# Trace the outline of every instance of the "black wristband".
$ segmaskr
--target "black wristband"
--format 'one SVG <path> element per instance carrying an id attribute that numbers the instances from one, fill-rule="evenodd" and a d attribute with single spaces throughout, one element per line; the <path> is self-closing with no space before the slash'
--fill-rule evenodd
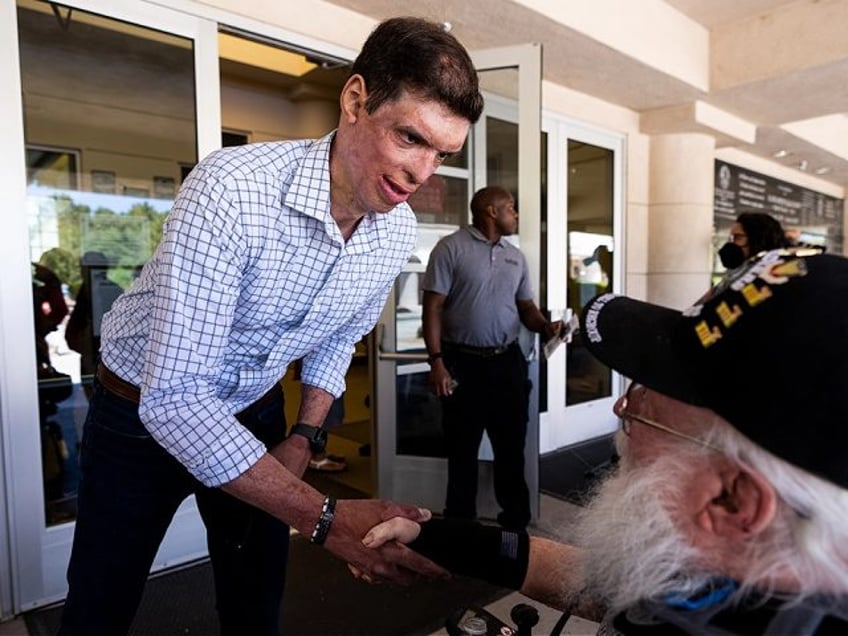
<path id="1" fill-rule="evenodd" d="M 433 519 L 420 525 L 422 529 L 419 537 L 408 546 L 454 573 L 481 579 L 502 587 L 519 590 L 527 573 L 529 557 L 529 534 L 525 531 L 513 531 L 494 526 L 485 526 L 476 522 L 454 519 Z"/>
<path id="2" fill-rule="evenodd" d="M 289 432 L 289 436 L 294 435 L 299 435 L 305 437 L 309 442 L 311 452 L 315 454 L 324 452 L 327 442 L 327 431 L 319 426 L 313 426 L 305 423 L 297 422 Z"/>
<path id="3" fill-rule="evenodd" d="M 330 496 L 326 496 L 324 500 L 320 515 L 310 538 L 310 542 L 321 546 L 325 541 L 329 532 L 334 519 L 336 499 Z"/>
<path id="4" fill-rule="evenodd" d="M 430 354 L 427 359 L 428 363 L 432 365 L 433 362 L 438 359 L 442 358 L 442 353 L 440 352 L 435 352 L 437 353 Z"/>

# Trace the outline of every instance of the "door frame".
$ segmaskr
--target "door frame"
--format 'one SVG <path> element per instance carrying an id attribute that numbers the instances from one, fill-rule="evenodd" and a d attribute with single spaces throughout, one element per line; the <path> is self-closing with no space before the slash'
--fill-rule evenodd
<path id="1" fill-rule="evenodd" d="M 447 463 L 445 458 L 406 456 L 396 454 L 397 435 L 396 362 L 400 357 L 422 363 L 421 371 L 426 370 L 426 353 L 398 353 L 396 347 L 395 313 L 396 297 L 394 287 L 382 312 L 370 349 L 370 363 L 372 371 L 372 415 L 374 423 L 373 448 L 376 456 L 374 481 L 378 497 L 406 501 L 441 510 L 446 485 Z M 538 293 L 540 277 L 541 247 L 541 208 L 540 195 L 541 147 L 541 44 L 527 44 L 469 52 L 478 70 L 483 71 L 516 68 L 518 72 L 517 122 L 519 127 L 519 192 L 518 205 L 521 212 L 521 247 L 527 259 L 530 276 Z M 538 393 L 534 390 L 531 397 L 525 458 L 533 519 L 538 516 Z M 480 479 L 480 516 L 493 516 L 497 509 L 489 479 Z M 485 163 L 472 159 L 468 196 L 485 185 Z M 472 157 L 476 156 L 487 113 L 486 109 L 471 134 Z M 530 364 L 532 380 L 537 383 L 538 367 L 537 360 Z"/>
<path id="2" fill-rule="evenodd" d="M 567 306 L 567 265 L 551 255 L 567 254 L 568 192 L 568 141 L 573 140 L 610 150 L 613 154 L 612 198 L 614 246 L 613 282 L 612 293 L 622 294 L 626 291 L 625 270 L 624 204 L 625 196 L 625 162 L 626 136 L 547 114 L 544 121 L 544 130 L 547 134 L 548 154 L 548 269 L 547 273 L 548 305 L 555 314 L 562 315 Z M 567 407 L 565 398 L 566 366 L 565 345 L 554 354 L 547 366 L 547 408 L 540 421 L 540 446 L 542 454 L 612 433 L 618 428 L 618 419 L 612 412 L 612 407 L 621 392 L 622 376 L 613 370 L 611 381 L 611 396 Z M 551 230 L 555 227 L 563 228 L 559 233 Z"/>
<path id="3" fill-rule="evenodd" d="M 0 369 L 15 369 L 15 373 L 0 373 L 0 438 L 3 455 L 3 470 L 0 476 L 0 497 L 4 497 L 8 542 L 0 543 L 0 561 L 11 564 L 8 573 L 0 574 L 0 607 L 4 614 L 23 612 L 64 598 L 67 588 L 65 577 L 75 523 L 45 527 L 35 359 L 32 350 L 32 325 L 31 304 L 19 300 L 30 297 L 30 238 L 26 213 L 10 214 L 0 238 L 0 349 Z M 220 97 L 216 22 L 137 0 L 63 0 L 63 5 L 190 39 L 194 42 L 196 112 L 198 159 L 220 146 Z M 8 124 L 5 147 L 0 156 L 0 191 L 4 192 L 6 209 L 26 211 L 27 203 L 22 100 L 15 99 L 0 101 L 0 118 Z M 155 559 L 154 569 L 160 569 L 206 555 L 205 535 L 192 497 L 181 506 Z M 0 65 L 0 85 L 13 87 L 12 94 L 22 95 L 15 0 L 0 0 L 0 49 L 6 62 Z"/>

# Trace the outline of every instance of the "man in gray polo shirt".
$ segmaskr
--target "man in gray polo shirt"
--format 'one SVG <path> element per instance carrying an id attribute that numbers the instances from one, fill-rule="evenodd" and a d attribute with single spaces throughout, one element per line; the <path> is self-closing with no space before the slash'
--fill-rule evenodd
<path id="1" fill-rule="evenodd" d="M 431 391 L 442 399 L 444 432 L 448 461 L 448 480 L 445 516 L 476 519 L 477 457 L 484 429 L 489 435 L 494 455 L 494 483 L 496 499 L 502 509 L 497 521 L 506 528 L 523 529 L 530 521 L 529 493 L 524 476 L 524 448 L 528 416 L 529 384 L 526 361 L 517 342 L 521 324 L 549 339 L 561 329 L 561 322 L 549 322 L 535 304 L 526 261 L 520 250 L 502 237 L 516 233 L 518 216 L 511 193 L 500 187 L 488 187 L 476 192 L 471 202 L 472 224 L 440 240 L 431 254 L 424 279 L 423 330 L 431 367 L 429 382 Z"/>

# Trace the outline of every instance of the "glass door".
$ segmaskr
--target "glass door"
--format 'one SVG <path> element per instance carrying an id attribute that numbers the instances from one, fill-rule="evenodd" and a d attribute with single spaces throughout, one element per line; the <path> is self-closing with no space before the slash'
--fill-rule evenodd
<path id="1" fill-rule="evenodd" d="M 622 139 L 587 127 L 559 122 L 549 126 L 548 144 L 550 155 L 557 158 L 548 165 L 549 199 L 547 294 L 549 305 L 579 315 L 589 299 L 602 292 L 621 293 L 624 288 L 622 277 L 623 269 L 621 220 L 622 166 Z M 544 452 L 604 435 L 615 430 L 618 421 L 612 413 L 612 406 L 619 393 L 619 376 L 589 354 L 578 332 L 570 344 L 557 350 L 547 364 L 547 411 L 543 419 L 541 440 Z"/>
<path id="2" fill-rule="evenodd" d="M 418 246 L 388 300 L 373 338 L 370 353 L 375 374 L 376 482 L 379 496 L 422 505 L 438 511 L 443 508 L 447 473 L 441 430 L 440 404 L 426 386 L 429 372 L 421 329 L 421 281 L 430 252 L 438 239 L 469 222 L 469 202 L 474 191 L 488 184 L 499 184 L 516 193 L 520 215 L 520 245 L 527 257 L 532 280 L 539 281 L 540 263 L 539 163 L 541 68 L 541 49 L 536 44 L 473 52 L 487 106 L 462 155 L 438 170 L 410 202 L 419 219 Z M 533 516 L 537 514 L 538 407 L 536 399 L 531 399 L 527 449 L 528 481 L 533 497 Z M 490 464 L 482 461 L 478 508 L 482 517 L 494 517 L 497 511 L 492 490 Z M 485 460 L 487 451 L 484 447 L 480 454 Z"/>
<path id="3" fill-rule="evenodd" d="M 64 597 L 66 571 L 76 511 L 80 440 L 99 343 L 101 318 L 114 299 L 131 284 L 159 241 L 164 221 L 182 180 L 198 159 L 221 144 L 215 24 L 141 2 L 89 0 L 60 5 L 33 0 L 17 0 L 5 41 L 18 44 L 5 58 L 19 60 L 21 101 L 2 105 L 4 122 L 14 122 L 14 139 L 21 149 L 21 164 L 2 174 L 9 230 L 1 239 L 8 272 L 14 270 L 17 289 L 2 288 L 4 368 L 19 370 L 0 385 L 3 431 L 8 450 L 5 467 L 11 484 L 12 543 L 19 563 L 28 565 L 13 572 L 16 612 Z M 181 506 L 154 562 L 157 569 L 206 554 L 205 537 L 192 499 Z"/>

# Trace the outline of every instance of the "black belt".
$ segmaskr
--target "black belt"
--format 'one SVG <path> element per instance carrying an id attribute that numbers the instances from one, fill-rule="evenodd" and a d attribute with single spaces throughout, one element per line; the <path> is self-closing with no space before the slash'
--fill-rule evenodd
<path id="1" fill-rule="evenodd" d="M 506 345 L 494 347 L 479 347 L 455 343 L 443 342 L 443 349 L 449 353 L 457 353 L 486 358 L 500 355 L 516 347 L 518 342 L 514 341 Z"/>
<path id="2" fill-rule="evenodd" d="M 126 381 L 110 370 L 104 364 L 99 363 L 96 370 L 96 377 L 102 386 L 119 397 L 136 404 L 140 403 L 140 389 L 131 383 Z M 277 384 L 273 387 L 250 406 L 261 406 L 270 401 L 277 395 Z"/>

